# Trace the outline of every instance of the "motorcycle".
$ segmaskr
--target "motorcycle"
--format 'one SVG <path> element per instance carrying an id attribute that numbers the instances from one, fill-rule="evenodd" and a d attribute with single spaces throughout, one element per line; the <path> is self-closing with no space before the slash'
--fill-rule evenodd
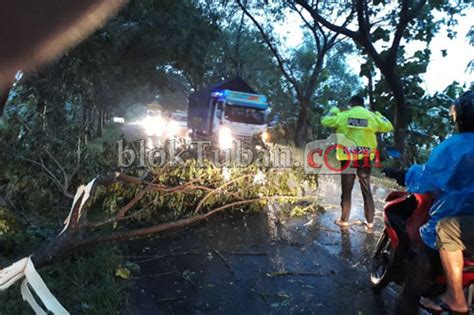
<path id="1" fill-rule="evenodd" d="M 429 217 L 429 213 L 433 200 L 430 194 L 412 194 L 405 192 L 397 191 L 389 194 L 386 199 L 386 204 L 384 207 L 384 217 L 385 227 L 378 241 L 373 254 L 370 270 L 370 281 L 373 291 L 377 293 L 384 289 L 390 283 L 403 284 L 406 273 L 406 261 L 409 254 L 410 247 L 414 244 L 422 242 L 419 232 L 419 228 L 427 222 Z M 472 305 L 474 289 L 474 257 L 464 259 L 463 286 L 468 291 L 468 305 Z M 446 279 L 441 271 L 440 274 L 435 280 L 433 285 L 437 287 L 437 292 L 443 292 L 446 283 Z"/>

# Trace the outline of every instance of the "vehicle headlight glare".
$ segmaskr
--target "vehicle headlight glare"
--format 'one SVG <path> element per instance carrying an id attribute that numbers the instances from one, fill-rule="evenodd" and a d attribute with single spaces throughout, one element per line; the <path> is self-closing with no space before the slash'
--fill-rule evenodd
<path id="1" fill-rule="evenodd" d="M 177 122 L 173 120 L 174 121 L 170 121 L 167 127 L 167 134 L 168 138 L 170 138 L 179 134 L 179 126 Z"/>
<path id="2" fill-rule="evenodd" d="M 227 127 L 221 127 L 219 130 L 219 148 L 222 150 L 232 149 L 233 138 L 232 137 L 231 130 Z"/>
<path id="3" fill-rule="evenodd" d="M 146 117 L 142 122 L 142 126 L 144 127 L 145 133 L 149 136 L 162 136 L 163 134 L 165 125 L 164 121 L 162 117 Z"/>

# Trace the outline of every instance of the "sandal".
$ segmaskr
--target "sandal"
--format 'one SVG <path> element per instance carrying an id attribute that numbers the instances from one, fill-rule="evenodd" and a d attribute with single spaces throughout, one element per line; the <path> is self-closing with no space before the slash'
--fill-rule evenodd
<path id="1" fill-rule="evenodd" d="M 450 306 L 439 297 L 434 297 L 436 298 L 429 298 L 431 299 L 426 298 L 422 298 L 438 306 L 441 310 L 431 308 L 431 307 L 427 306 L 422 303 L 422 300 L 420 300 L 420 306 L 425 310 L 432 314 L 442 314 L 443 312 L 447 312 L 450 314 L 461 315 L 465 315 L 469 314 L 469 309 L 465 312 L 460 312 L 452 310 Z"/>

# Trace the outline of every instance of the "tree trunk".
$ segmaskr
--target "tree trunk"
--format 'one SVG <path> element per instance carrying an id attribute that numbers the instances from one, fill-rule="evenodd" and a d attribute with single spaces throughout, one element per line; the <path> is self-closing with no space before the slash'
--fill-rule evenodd
<path id="1" fill-rule="evenodd" d="M 105 109 L 104 108 L 102 119 L 102 126 L 104 126 L 106 124 L 108 116 L 108 111 Z"/>
<path id="2" fill-rule="evenodd" d="M 406 98 L 402 94 L 401 99 L 396 100 L 395 108 L 394 129 L 395 147 L 404 157 L 406 144 L 405 144 L 407 132 L 406 106 L 404 99 Z"/>
<path id="3" fill-rule="evenodd" d="M 367 49 L 368 54 L 382 74 L 394 96 L 395 101 L 394 112 L 394 129 L 395 147 L 400 153 L 402 157 L 402 164 L 404 164 L 405 158 L 405 145 L 407 125 L 405 92 L 403 86 L 400 76 L 396 72 L 396 63 L 392 63 L 386 59 L 382 59 L 370 42 L 370 38 L 367 36 L 359 40 L 353 39 L 359 44 Z"/>
<path id="4" fill-rule="evenodd" d="M 88 99 L 83 102 L 82 109 L 82 123 L 84 130 L 84 143 L 86 144 L 88 143 L 89 135 L 89 126 L 90 112 L 89 107 L 90 107 Z"/>
<path id="5" fill-rule="evenodd" d="M 88 107 L 87 113 L 86 128 L 86 133 L 89 139 L 93 139 L 94 138 L 95 120 L 94 118 L 95 114 L 95 107 L 93 104 L 89 104 Z"/>
<path id="6" fill-rule="evenodd" d="M 98 109 L 97 114 L 97 122 L 96 137 L 98 138 L 102 137 L 103 125 L 103 118 L 104 110 L 102 109 Z"/>
<path id="7" fill-rule="evenodd" d="M 402 156 L 402 160 L 405 160 L 406 139 L 408 122 L 407 124 L 407 112 L 406 110 L 407 106 L 404 92 L 400 87 L 400 90 L 393 88 L 392 92 L 393 91 L 395 99 L 394 124 L 394 128 L 395 148 L 400 152 Z M 394 83 L 398 86 L 399 84 Z"/>
<path id="8" fill-rule="evenodd" d="M 302 147 L 308 139 L 309 131 L 309 121 L 308 123 L 309 115 L 309 101 L 304 99 L 300 101 L 300 108 L 296 125 L 295 138 L 295 143 L 297 147 Z"/>
<path id="9" fill-rule="evenodd" d="M 368 84 L 367 89 L 369 101 L 369 106 L 370 110 L 374 112 L 377 111 L 376 103 L 375 102 L 373 88 L 374 90 L 373 83 L 373 74 L 371 70 L 367 75 L 368 80 Z M 383 161 L 387 159 L 388 157 L 387 150 L 386 152 L 385 146 L 382 140 L 382 135 L 378 132 L 376 136 L 377 140 L 377 148 L 379 151 L 380 155 L 380 159 Z"/>
<path id="10" fill-rule="evenodd" d="M 368 83 L 368 87 L 367 87 L 369 103 L 369 107 L 371 111 L 376 111 L 376 106 L 373 93 L 373 76 L 372 71 L 369 71 L 368 75 L 367 73 Z"/>
<path id="11" fill-rule="evenodd" d="M 405 163 L 406 159 L 405 155 L 406 143 L 407 128 L 408 124 L 407 115 L 407 106 L 406 101 L 405 92 L 402 85 L 401 78 L 395 73 L 395 69 L 391 67 L 383 67 L 380 69 L 386 80 L 394 96 L 395 101 L 394 114 L 394 131 L 395 147 L 400 153 L 402 157 L 402 163 Z"/>
<path id="12" fill-rule="evenodd" d="M 72 237 L 68 234 L 65 234 L 53 240 L 50 243 L 34 252 L 32 257 L 35 267 L 39 268 L 47 265 L 59 257 L 64 256 L 78 248 L 80 243 L 80 238 L 76 236 L 77 237 Z"/>

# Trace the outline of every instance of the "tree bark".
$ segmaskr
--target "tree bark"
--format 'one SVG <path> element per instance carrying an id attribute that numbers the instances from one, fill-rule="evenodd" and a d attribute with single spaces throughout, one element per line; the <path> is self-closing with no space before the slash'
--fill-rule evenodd
<path id="1" fill-rule="evenodd" d="M 97 122 L 96 137 L 98 138 L 102 137 L 103 125 L 103 121 L 104 109 L 100 108 L 97 112 Z"/>
<path id="2" fill-rule="evenodd" d="M 296 124 L 295 137 L 295 143 L 297 147 L 302 147 L 308 139 L 309 132 L 309 120 L 308 122 L 309 116 L 309 101 L 305 99 L 301 99 L 303 100 L 300 100 L 300 107 Z"/>
<path id="3" fill-rule="evenodd" d="M 33 253 L 32 258 L 34 263 L 37 268 L 47 265 L 57 258 L 62 257 L 75 250 L 81 246 L 79 240 L 68 233 L 61 236 L 54 240 L 44 247 L 39 249 Z"/>
<path id="4" fill-rule="evenodd" d="M 405 92 L 403 88 L 402 83 L 400 76 L 395 73 L 395 69 L 391 67 L 386 68 L 381 66 L 381 71 L 384 76 L 386 81 L 392 92 L 394 96 L 395 103 L 394 114 L 394 130 L 395 148 L 401 153 L 402 157 L 402 162 L 405 162 L 405 154 L 407 129 L 408 125 L 407 112 L 407 108 Z"/>
<path id="5" fill-rule="evenodd" d="M 312 131 L 309 120 L 311 100 L 314 93 L 316 89 L 319 84 L 319 79 L 323 68 L 324 62 L 326 55 L 329 50 L 333 46 L 336 39 L 337 35 L 330 40 L 324 43 L 321 48 L 317 52 L 317 57 L 313 71 L 306 85 L 304 92 L 304 96 L 299 98 L 300 104 L 300 108 L 296 128 L 295 139 L 295 143 L 298 147 L 302 147 L 312 136 Z"/>
<path id="6" fill-rule="evenodd" d="M 107 120 L 107 116 L 108 114 L 107 109 L 103 109 L 102 120 L 101 119 L 102 123 L 102 129 L 105 125 Z"/>

